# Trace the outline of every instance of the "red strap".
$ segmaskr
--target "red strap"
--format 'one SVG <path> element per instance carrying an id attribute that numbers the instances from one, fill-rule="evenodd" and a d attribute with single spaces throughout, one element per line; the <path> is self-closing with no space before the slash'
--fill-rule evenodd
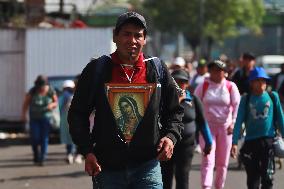
<path id="1" fill-rule="evenodd" d="M 232 86 L 231 82 L 227 80 L 226 81 L 226 86 L 230 94 L 231 94 Z"/>
<path id="2" fill-rule="evenodd" d="M 202 92 L 202 96 L 201 100 L 203 100 L 203 96 L 204 97 L 207 90 L 209 86 L 209 83 L 206 81 L 204 81 L 203 86 Z M 226 86 L 228 90 L 228 91 L 230 94 L 231 96 L 232 85 L 230 81 L 226 80 Z"/>
<path id="3" fill-rule="evenodd" d="M 201 100 L 203 100 L 203 98 L 209 86 L 209 84 L 206 80 L 205 82 L 204 80 L 202 92 L 202 96 Z"/>

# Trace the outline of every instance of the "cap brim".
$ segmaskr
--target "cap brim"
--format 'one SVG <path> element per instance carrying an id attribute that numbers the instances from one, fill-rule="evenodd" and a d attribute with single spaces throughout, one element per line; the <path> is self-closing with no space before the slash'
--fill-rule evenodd
<path id="1" fill-rule="evenodd" d="M 174 76 L 172 77 L 176 80 L 180 80 L 189 81 L 189 78 L 182 76 Z"/>
<path id="2" fill-rule="evenodd" d="M 254 80 L 259 79 L 261 78 L 266 80 L 269 81 L 272 79 L 268 76 L 267 77 L 265 76 L 261 77 L 257 77 L 249 79 L 249 82 Z"/>

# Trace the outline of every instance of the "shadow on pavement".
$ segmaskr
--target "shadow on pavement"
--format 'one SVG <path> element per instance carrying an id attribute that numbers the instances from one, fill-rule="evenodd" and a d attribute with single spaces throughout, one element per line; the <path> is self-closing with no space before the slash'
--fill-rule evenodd
<path id="1" fill-rule="evenodd" d="M 0 138 L 0 147 L 7 147 L 15 145 L 30 145 L 30 139 L 28 134 L 26 133 L 18 133 L 13 136 L 15 137 L 9 137 L 4 139 Z M 59 138 L 59 134 L 57 133 L 51 133 L 49 136 L 49 144 L 59 144 L 60 142 Z"/>
<path id="2" fill-rule="evenodd" d="M 27 180 L 42 179 L 58 178 L 67 177 L 76 178 L 84 176 L 88 176 L 87 175 L 84 171 L 78 171 L 74 172 L 61 174 L 47 175 L 41 175 L 27 176 L 23 176 L 7 179 L 1 179 L 0 182 L 15 181 Z"/>
<path id="3" fill-rule="evenodd" d="M 30 167 L 40 167 L 36 165 L 35 166 L 31 158 L 23 158 L 21 159 L 5 159 L 0 160 L 0 168 L 13 168 Z M 60 157 L 55 158 L 53 157 L 48 157 L 45 163 L 44 167 L 51 166 L 57 165 L 56 166 L 60 165 L 64 166 L 67 165 L 67 164 L 64 158 Z"/>

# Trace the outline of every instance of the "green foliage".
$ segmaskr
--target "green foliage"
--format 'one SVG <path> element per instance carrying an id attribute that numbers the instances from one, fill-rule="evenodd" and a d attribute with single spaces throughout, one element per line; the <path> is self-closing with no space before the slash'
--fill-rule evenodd
<path id="1" fill-rule="evenodd" d="M 263 2 L 262 0 L 160 0 L 162 1 L 154 0 L 144 0 L 144 8 L 149 16 L 153 18 L 154 26 L 155 27 L 162 31 L 174 32 L 181 31 L 186 35 L 186 37 L 191 44 L 196 47 L 202 34 L 204 38 L 219 42 L 223 41 L 227 37 L 238 35 L 238 28 L 241 26 L 248 28 L 252 32 L 257 33 L 261 32 L 260 26 L 265 12 Z"/>
<path id="2" fill-rule="evenodd" d="M 143 11 L 143 5 L 140 0 L 128 0 L 128 3 L 132 5 L 134 10 L 139 12 L 142 11 Z"/>

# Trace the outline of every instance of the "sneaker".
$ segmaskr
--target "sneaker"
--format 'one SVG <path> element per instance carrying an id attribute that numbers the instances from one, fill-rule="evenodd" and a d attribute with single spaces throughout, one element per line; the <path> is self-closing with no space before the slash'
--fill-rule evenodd
<path id="1" fill-rule="evenodd" d="M 67 155 L 67 163 L 69 164 L 73 164 L 74 162 L 74 156 L 72 154 L 68 154 L 70 155 Z"/>
<path id="2" fill-rule="evenodd" d="M 75 163 L 80 164 L 84 163 L 83 162 L 83 159 L 82 155 L 78 154 L 79 155 L 76 155 L 75 159 Z"/>
<path id="3" fill-rule="evenodd" d="M 43 167 L 45 165 L 44 162 L 45 161 L 39 161 L 38 164 L 38 166 Z"/>

